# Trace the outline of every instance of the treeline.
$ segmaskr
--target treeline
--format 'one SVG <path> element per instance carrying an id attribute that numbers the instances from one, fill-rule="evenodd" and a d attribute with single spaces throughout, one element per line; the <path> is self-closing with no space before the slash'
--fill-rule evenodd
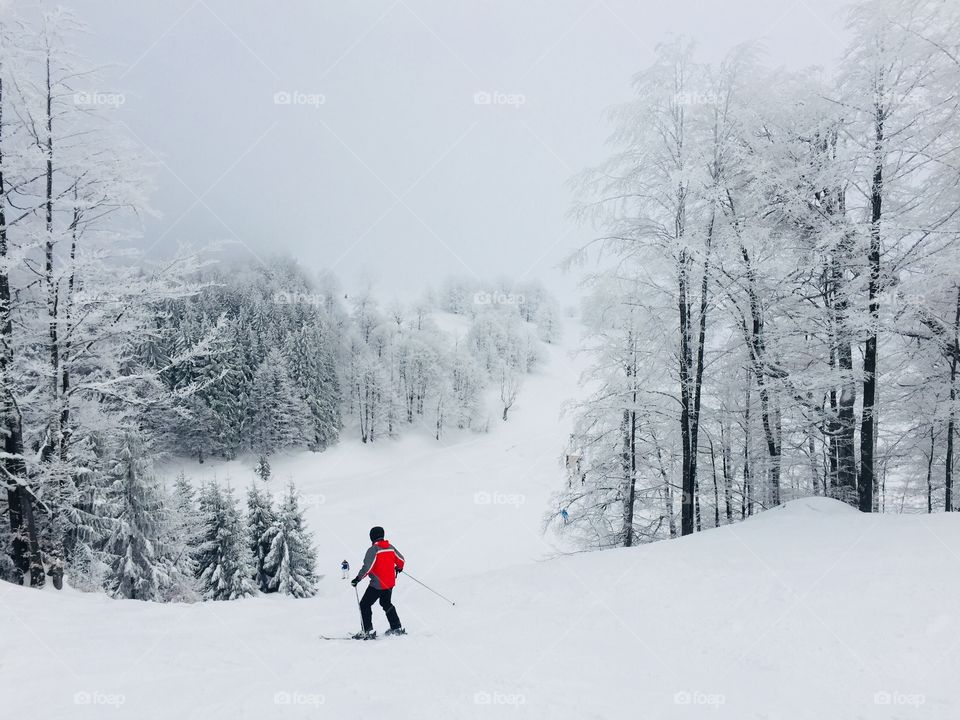
<path id="1" fill-rule="evenodd" d="M 588 546 L 628 545 L 729 523 L 802 494 L 824 494 L 849 502 L 865 512 L 953 510 L 960 323 L 960 60 L 960 7 L 954 3 L 869 0 L 853 6 L 849 18 L 850 44 L 832 77 L 814 69 L 795 74 L 766 68 L 754 47 L 739 47 L 717 66 L 696 61 L 690 42 L 675 39 L 658 47 L 655 62 L 634 79 L 636 99 L 613 111 L 615 151 L 606 163 L 580 177 L 579 216 L 600 229 L 599 237 L 574 260 L 599 252 L 610 261 L 591 275 L 585 314 L 594 362 L 586 381 L 592 396 L 577 408 L 577 427 L 568 452 L 569 484 L 557 498 L 554 522 Z"/>
<path id="2" fill-rule="evenodd" d="M 539 338 L 546 343 L 553 343 L 559 340 L 561 332 L 560 313 L 556 300 L 539 281 L 520 282 L 502 279 L 492 284 L 473 279 L 449 278 L 444 282 L 439 290 L 430 294 L 431 301 L 444 311 L 473 318 L 486 309 L 493 307 L 514 307 L 522 320 L 537 327 Z"/>
<path id="3" fill-rule="evenodd" d="M 353 419 L 363 442 L 372 442 L 380 436 L 395 434 L 407 426 L 422 425 L 439 440 L 447 428 L 484 430 L 489 424 L 483 395 L 488 387 L 499 388 L 500 417 L 505 421 L 527 373 L 534 370 L 541 358 L 540 337 L 555 339 L 560 331 L 554 316 L 529 315 L 526 300 L 510 303 L 486 302 L 486 296 L 467 299 L 466 286 L 454 280 L 446 286 L 463 288 L 463 302 L 454 306 L 431 293 L 421 302 L 408 308 L 395 303 L 383 311 L 372 297 L 367 293 L 352 299 L 351 323 L 344 338 L 345 416 Z M 466 331 L 442 329 L 429 311 L 436 308 L 465 316 Z M 554 302 L 543 291 L 537 300 L 544 307 Z"/>
<path id="4" fill-rule="evenodd" d="M 311 279 L 291 260 L 274 260 L 201 270 L 192 277 L 197 293 L 165 303 L 155 319 L 161 340 L 145 344 L 142 350 L 156 369 L 168 367 L 170 359 L 204 339 L 208 351 L 161 373 L 173 398 L 188 388 L 182 399 L 153 419 L 167 450 L 183 455 L 185 450 L 202 462 L 209 456 L 230 459 L 246 451 L 263 457 L 287 448 L 321 450 L 337 441 L 342 431 L 356 435 L 365 443 L 400 434 L 408 427 L 421 426 L 439 439 L 448 428 L 483 430 L 488 422 L 485 391 L 500 386 L 503 419 L 515 400 L 524 376 L 539 362 L 541 338 L 549 342 L 558 338 L 559 324 L 552 300 L 538 285 L 530 284 L 530 297 L 511 293 L 512 302 L 489 302 L 479 295 L 454 307 L 428 292 L 422 301 L 409 304 L 393 302 L 384 310 L 370 289 L 354 296 L 344 293 L 333 276 Z M 434 316 L 438 309 L 463 315 L 462 327 L 443 329 Z M 508 297 L 498 289 L 490 298 Z M 457 280 L 446 287 L 463 287 Z"/>

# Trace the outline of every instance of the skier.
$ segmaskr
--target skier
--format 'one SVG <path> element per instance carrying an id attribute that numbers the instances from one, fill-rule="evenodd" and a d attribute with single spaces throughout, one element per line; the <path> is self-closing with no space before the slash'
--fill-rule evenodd
<path id="1" fill-rule="evenodd" d="M 357 639 L 372 639 L 376 637 L 372 622 L 372 607 L 375 602 L 379 602 L 385 613 L 390 626 L 384 635 L 400 635 L 405 634 L 396 610 L 392 602 L 392 592 L 396 582 L 396 577 L 404 568 L 404 557 L 394 546 L 384 539 L 386 533 L 382 527 L 377 526 L 370 529 L 369 536 L 372 544 L 366 552 L 362 566 L 357 576 L 350 582 L 355 588 L 365 576 L 369 575 L 370 582 L 360 601 L 363 632 L 357 635 Z"/>
<path id="2" fill-rule="evenodd" d="M 347 579 L 349 574 L 349 569 L 350 569 L 348 561 L 345 559 L 341 562 L 342 579 Z"/>
<path id="3" fill-rule="evenodd" d="M 567 510 L 568 509 L 564 508 L 561 511 L 561 516 L 563 520 L 564 524 L 567 524 L 569 519 L 569 515 Z"/>

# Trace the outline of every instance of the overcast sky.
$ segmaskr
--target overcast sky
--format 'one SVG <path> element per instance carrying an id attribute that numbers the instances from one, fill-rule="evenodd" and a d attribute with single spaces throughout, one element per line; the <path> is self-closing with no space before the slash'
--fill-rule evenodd
<path id="1" fill-rule="evenodd" d="M 565 184 L 571 175 L 604 157 L 604 109 L 629 97 L 629 77 L 651 61 L 653 46 L 671 32 L 693 36 L 705 59 L 715 59 L 740 41 L 765 38 L 770 64 L 797 67 L 832 64 L 844 44 L 840 0 L 347 0 L 67 0 L 91 29 L 84 50 L 95 62 L 113 64 L 101 91 L 123 93 L 125 101 L 116 112 L 126 131 L 161 160 L 153 203 L 163 216 L 148 222 L 146 242 L 162 249 L 182 240 L 235 239 L 244 244 L 236 251 L 264 257 L 271 253 L 291 253 L 310 269 L 332 268 L 349 288 L 370 276 L 384 295 L 408 295 L 448 274 L 540 278 L 557 290 L 569 290 L 555 264 L 588 234 L 565 219 L 571 198 Z"/>

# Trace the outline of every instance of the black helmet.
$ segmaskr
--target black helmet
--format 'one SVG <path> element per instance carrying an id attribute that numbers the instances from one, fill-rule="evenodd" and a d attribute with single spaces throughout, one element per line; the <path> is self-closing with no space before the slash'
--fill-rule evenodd
<path id="1" fill-rule="evenodd" d="M 371 542 L 375 542 L 384 539 L 385 535 L 384 527 L 376 526 L 370 529 L 369 535 Z"/>

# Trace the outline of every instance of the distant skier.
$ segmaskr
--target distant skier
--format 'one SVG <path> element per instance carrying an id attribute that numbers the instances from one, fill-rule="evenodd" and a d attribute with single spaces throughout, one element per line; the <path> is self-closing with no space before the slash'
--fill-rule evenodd
<path id="1" fill-rule="evenodd" d="M 341 562 L 342 579 L 347 579 L 349 575 L 350 566 L 346 559 Z"/>
<path id="2" fill-rule="evenodd" d="M 405 634 L 396 610 L 392 602 L 392 591 L 396 583 L 396 577 L 404 568 L 404 557 L 394 546 L 384 539 L 386 533 L 382 527 L 376 526 L 370 530 L 369 535 L 372 545 L 366 552 L 362 566 L 357 576 L 350 582 L 355 588 L 363 578 L 369 575 L 370 582 L 360 601 L 360 607 L 363 629 L 363 633 L 358 636 L 364 639 L 377 637 L 372 624 L 372 605 L 379 600 L 391 628 L 384 634 L 389 635 Z"/>
<path id="3" fill-rule="evenodd" d="M 560 513 L 563 520 L 564 524 L 568 524 L 569 517 L 568 512 L 566 508 L 563 508 Z"/>

